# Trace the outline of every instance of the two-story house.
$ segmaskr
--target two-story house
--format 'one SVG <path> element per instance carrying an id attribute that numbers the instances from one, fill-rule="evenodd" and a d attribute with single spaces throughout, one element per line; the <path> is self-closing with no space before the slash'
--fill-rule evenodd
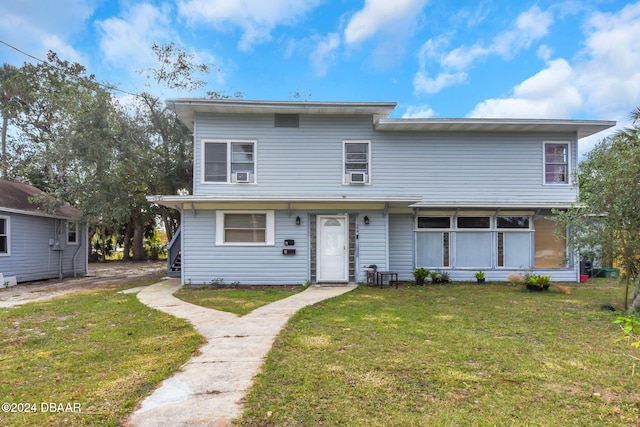
<path id="1" fill-rule="evenodd" d="M 558 237 L 550 209 L 565 209 L 578 199 L 572 172 L 576 169 L 578 140 L 616 125 L 610 121 L 502 119 L 389 119 L 395 103 L 289 102 L 180 99 L 167 102 L 194 134 L 194 186 L 192 195 L 151 195 L 148 200 L 177 209 L 182 213 L 181 232 L 174 238 L 169 265 L 174 265 L 179 252 L 181 265 L 172 269 L 185 283 L 236 282 L 243 284 L 301 284 L 306 281 L 339 283 L 365 281 L 365 268 L 374 263 L 379 269 L 398 272 L 401 280 L 412 280 L 412 270 L 418 266 L 448 272 L 453 280 L 472 280 L 476 271 L 485 271 L 488 280 L 506 280 L 508 273 L 531 270 L 550 275 L 555 281 L 578 281 L 578 262 L 567 249 L 566 238 Z"/>

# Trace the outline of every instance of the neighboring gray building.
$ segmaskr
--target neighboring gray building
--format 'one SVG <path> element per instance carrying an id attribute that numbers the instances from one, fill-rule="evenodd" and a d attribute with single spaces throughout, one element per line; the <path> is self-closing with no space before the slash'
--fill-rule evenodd
<path id="1" fill-rule="evenodd" d="M 52 213 L 48 212 L 42 203 L 34 203 L 34 197 L 46 196 L 41 190 L 29 185 L 0 179 L 0 273 L 3 277 L 0 284 L 30 281 L 79 275 L 86 275 L 88 267 L 88 246 L 87 229 L 79 223 L 79 211 L 69 206 L 62 206 Z"/>
<path id="2" fill-rule="evenodd" d="M 364 282 L 366 266 L 376 264 L 379 270 L 396 271 L 402 280 L 412 280 L 412 270 L 418 266 L 449 272 L 453 280 L 472 280 L 476 271 L 484 270 L 488 280 L 506 280 L 508 274 L 532 269 L 557 281 L 579 281 L 579 262 L 567 251 L 566 240 L 554 237 L 555 223 L 549 218 L 552 208 L 565 209 L 577 200 L 577 188 L 572 181 L 577 162 L 578 140 L 616 125 L 610 121 L 503 119 L 389 119 L 395 103 L 284 102 L 180 99 L 167 102 L 194 134 L 194 186 L 192 195 L 149 195 L 149 201 L 178 209 L 182 215 L 182 228 L 170 245 L 170 274 L 180 276 L 185 283 L 208 283 L 216 279 L 243 284 L 300 284 L 306 282 Z"/>

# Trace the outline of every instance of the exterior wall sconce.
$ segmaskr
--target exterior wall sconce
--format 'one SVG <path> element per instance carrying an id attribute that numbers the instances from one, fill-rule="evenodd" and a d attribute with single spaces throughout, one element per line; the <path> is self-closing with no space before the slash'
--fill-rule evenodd
<path id="1" fill-rule="evenodd" d="M 369 217 L 367 216 L 365 216 L 364 219 L 364 223 L 365 225 L 369 225 L 370 223 Z"/>
<path id="2" fill-rule="evenodd" d="M 297 216 L 295 222 L 295 224 L 299 226 L 301 224 L 301 220 L 300 216 Z"/>

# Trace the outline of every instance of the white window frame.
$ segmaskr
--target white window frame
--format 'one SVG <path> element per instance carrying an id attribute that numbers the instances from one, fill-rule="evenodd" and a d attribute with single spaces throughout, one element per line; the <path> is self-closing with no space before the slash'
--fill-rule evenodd
<path id="1" fill-rule="evenodd" d="M 215 246 L 274 246 L 275 242 L 275 214 L 273 210 L 218 210 L 216 213 L 216 225 Z M 225 234 L 224 221 L 226 214 L 266 214 L 265 242 L 225 242 L 224 239 Z"/>
<path id="2" fill-rule="evenodd" d="M 347 171 L 346 164 L 346 155 L 347 153 L 346 148 L 347 144 L 367 144 L 367 162 L 366 179 L 363 185 L 370 185 L 372 181 L 372 172 L 371 149 L 371 140 L 343 140 L 342 149 L 343 153 L 342 158 L 342 167 L 343 185 L 351 185 Z"/>
<path id="3" fill-rule="evenodd" d="M 0 252 L 0 257 L 5 257 L 10 256 L 11 252 L 11 238 L 10 233 L 11 235 L 10 217 L 8 216 L 4 216 L 0 215 L 0 220 L 4 220 L 5 222 L 5 234 L 2 236 L 6 237 L 6 252 Z"/>
<path id="4" fill-rule="evenodd" d="M 245 144 L 253 144 L 253 171 L 250 175 L 250 183 L 242 183 L 242 185 L 255 184 L 257 183 L 257 163 L 258 165 L 257 153 L 258 149 L 257 144 L 257 140 L 233 139 L 201 139 L 200 156 L 201 160 L 200 164 L 201 168 L 200 179 L 201 184 L 212 185 L 235 184 L 240 184 L 233 181 L 232 177 L 233 173 L 231 169 L 232 161 L 232 146 L 234 143 Z M 226 181 L 207 181 L 205 178 L 206 174 L 205 173 L 205 148 L 207 143 L 213 143 L 226 144 L 226 164 L 227 174 Z"/>
<path id="5" fill-rule="evenodd" d="M 66 242 L 67 245 L 79 245 L 79 229 L 78 222 L 74 221 L 67 221 L 67 225 Z M 72 227 L 76 228 L 75 229 L 75 241 L 71 241 L 69 238 L 70 236 L 70 232 Z"/>
<path id="6" fill-rule="evenodd" d="M 570 141 L 543 141 L 543 148 L 542 177 L 544 185 L 559 186 L 564 186 L 571 185 L 572 165 L 572 150 L 571 152 L 572 145 Z M 562 182 L 547 182 L 546 177 L 546 168 L 547 164 L 546 153 L 546 149 L 547 145 L 563 145 L 567 146 L 567 162 L 566 181 Z"/>

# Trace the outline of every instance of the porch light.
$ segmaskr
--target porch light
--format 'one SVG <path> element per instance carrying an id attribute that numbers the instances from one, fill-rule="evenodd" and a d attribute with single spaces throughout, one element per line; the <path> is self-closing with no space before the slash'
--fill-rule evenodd
<path id="1" fill-rule="evenodd" d="M 365 225 L 369 225 L 370 221 L 368 216 L 365 216 L 364 219 L 364 223 Z"/>
<path id="2" fill-rule="evenodd" d="M 299 226 L 301 224 L 301 220 L 300 216 L 297 216 L 295 222 L 295 224 Z"/>

